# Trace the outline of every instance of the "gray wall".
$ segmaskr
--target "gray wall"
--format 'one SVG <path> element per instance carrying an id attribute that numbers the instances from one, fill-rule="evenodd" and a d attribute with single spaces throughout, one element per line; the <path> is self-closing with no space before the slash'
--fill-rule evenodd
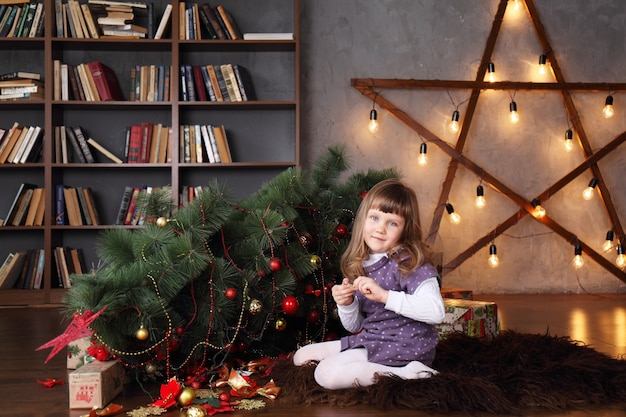
<path id="1" fill-rule="evenodd" d="M 498 3 L 494 0 L 302 0 L 302 162 L 306 169 L 329 144 L 346 143 L 354 170 L 398 167 L 419 195 L 422 226 L 428 231 L 450 159 L 433 145 L 428 148 L 429 165 L 420 168 L 415 162 L 421 139 L 389 114 L 379 110 L 380 129 L 374 136 L 365 129 L 372 102 L 351 87 L 350 78 L 394 78 L 474 80 Z M 506 120 L 511 97 L 507 91 L 485 91 L 481 95 L 464 154 L 529 201 L 584 160 L 580 150 L 564 153 L 561 140 L 569 124 L 559 93 L 517 91 L 515 97 L 522 119 L 516 126 Z M 444 278 L 444 284 L 472 289 L 477 293 L 603 293 L 626 292 L 626 285 L 587 256 L 584 268 L 577 270 L 570 264 L 574 254 L 574 245 L 527 215 L 495 240 L 501 265 L 495 270 L 487 266 L 488 247 L 484 248 Z M 618 0 L 536 0 L 536 5 L 566 80 L 573 82 L 626 82 L 626 2 Z M 481 179 L 462 167 L 457 173 L 449 200 L 464 219 L 460 225 L 452 226 L 444 216 L 435 246 L 443 253 L 445 264 L 517 210 L 516 204 L 486 186 L 487 207 L 479 210 L 474 207 L 475 190 Z M 525 11 L 515 15 L 507 11 L 493 57 L 499 79 L 515 81 L 554 81 L 536 76 L 536 63 L 542 51 Z M 549 215 L 598 251 L 611 225 L 599 198 L 584 202 L 579 194 L 593 176 L 587 171 L 544 203 Z M 453 145 L 457 139 L 445 129 L 456 103 L 463 116 L 469 91 L 385 91 L 380 92 L 442 139 Z M 626 130 L 626 93 L 615 93 L 616 117 L 605 121 L 599 113 L 608 92 L 574 93 L 574 100 L 594 151 Z M 626 144 L 599 163 L 623 226 L 626 221 Z M 614 250 L 606 255 L 612 263 L 616 257 Z"/>

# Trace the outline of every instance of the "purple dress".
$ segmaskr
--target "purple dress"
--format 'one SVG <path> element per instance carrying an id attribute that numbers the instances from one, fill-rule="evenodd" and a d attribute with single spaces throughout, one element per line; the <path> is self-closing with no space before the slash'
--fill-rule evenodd
<path id="1" fill-rule="evenodd" d="M 362 325 L 362 330 L 358 333 L 343 337 L 341 341 L 341 351 L 353 348 L 366 348 L 369 362 L 377 363 L 390 366 L 403 366 L 412 361 L 419 361 L 428 366 L 432 365 L 435 355 L 435 349 L 439 340 L 436 326 L 408 318 L 386 309 L 383 303 L 371 301 L 366 298 L 361 293 L 357 292 L 361 313 L 365 316 Z M 412 294 L 425 280 L 438 275 L 434 267 L 426 262 L 409 275 L 402 278 L 396 261 L 385 257 L 365 268 L 366 275 L 372 278 L 384 289 Z"/>

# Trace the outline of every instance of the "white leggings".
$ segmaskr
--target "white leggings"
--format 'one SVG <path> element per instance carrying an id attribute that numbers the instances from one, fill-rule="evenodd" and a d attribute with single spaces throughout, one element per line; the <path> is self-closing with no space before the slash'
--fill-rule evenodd
<path id="1" fill-rule="evenodd" d="M 368 386 L 374 384 L 376 374 L 391 374 L 406 379 L 426 378 L 438 372 L 416 360 L 403 367 L 394 367 L 368 362 L 367 357 L 367 352 L 365 348 L 358 348 L 341 351 L 341 343 L 337 340 L 307 345 L 297 350 L 294 355 L 293 360 L 294 364 L 298 366 L 303 365 L 310 361 L 319 361 L 314 373 L 315 380 L 321 386 L 327 389 L 339 389 L 350 388 L 357 384 L 361 386 Z"/>

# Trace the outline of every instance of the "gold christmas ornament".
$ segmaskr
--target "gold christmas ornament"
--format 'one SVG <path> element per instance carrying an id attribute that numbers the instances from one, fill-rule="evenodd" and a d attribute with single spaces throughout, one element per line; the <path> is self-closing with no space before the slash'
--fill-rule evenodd
<path id="1" fill-rule="evenodd" d="M 312 255 L 310 259 L 311 264 L 316 267 L 318 267 L 320 266 L 322 262 L 321 258 L 317 255 Z"/>
<path id="2" fill-rule="evenodd" d="M 139 329 L 136 330 L 135 337 L 139 340 L 143 341 L 149 338 L 149 331 L 142 324 Z"/>
<path id="3" fill-rule="evenodd" d="M 257 299 L 253 299 L 250 301 L 249 308 L 249 312 L 254 315 L 258 314 L 262 311 L 263 306 L 261 301 Z"/>
<path id="4" fill-rule="evenodd" d="M 207 412 L 203 406 L 199 404 L 192 404 L 186 411 L 185 417 L 205 417 L 208 415 Z"/>
<path id="5" fill-rule="evenodd" d="M 282 318 L 278 318 L 275 322 L 275 329 L 278 331 L 283 331 L 286 329 L 287 325 L 287 324 L 286 320 Z"/>
<path id="6" fill-rule="evenodd" d="M 184 388 L 183 388 L 179 395 L 177 399 L 179 405 L 183 406 L 187 406 L 191 404 L 192 404 L 196 397 L 196 393 L 194 389 L 190 387 L 186 387 Z"/>
<path id="7" fill-rule="evenodd" d="M 162 228 L 166 227 L 169 221 L 166 217 L 159 217 L 156 221 L 156 225 L 161 228 Z"/>

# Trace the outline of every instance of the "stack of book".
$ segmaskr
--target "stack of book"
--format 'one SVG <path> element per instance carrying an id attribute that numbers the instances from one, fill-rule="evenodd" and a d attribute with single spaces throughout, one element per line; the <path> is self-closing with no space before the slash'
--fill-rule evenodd
<path id="1" fill-rule="evenodd" d="M 223 125 L 181 125 L 179 134 L 180 140 L 180 162 L 187 163 L 231 163 L 232 159 L 226 131 Z"/>
<path id="2" fill-rule="evenodd" d="M 2 74 L 0 74 L 0 101 L 27 100 L 36 99 L 43 100 L 45 92 L 43 83 L 41 81 L 41 76 L 39 73 L 35 73 L 22 71 L 18 71 Z"/>
<path id="3" fill-rule="evenodd" d="M 219 65 L 201 65 L 197 66 L 187 65 L 181 65 L 180 69 L 181 81 L 181 99 L 184 101 L 219 101 L 238 102 L 256 100 L 257 98 L 251 76 L 247 68 L 241 65 L 228 63 Z"/>
<path id="4" fill-rule="evenodd" d="M 94 163 L 95 160 L 87 141 L 88 136 L 81 126 L 55 126 L 54 144 L 55 148 L 55 162 L 60 163 Z"/>
<path id="5" fill-rule="evenodd" d="M 239 40 L 243 39 L 243 35 L 236 21 L 230 13 L 221 5 L 212 8 L 209 3 L 200 4 L 187 2 L 179 2 L 179 27 L 180 25 L 179 39 L 184 40 L 214 39 L 223 40 Z"/>
<path id="6" fill-rule="evenodd" d="M 44 26 L 43 2 L 18 2 L 20 1 L 11 2 L 7 1 L 0 5 L 0 37 L 39 37 L 43 36 Z M 17 3 L 15 4 L 6 4 L 8 3 Z"/>
<path id="7" fill-rule="evenodd" d="M 0 267 L 0 289 L 40 289 L 42 284 L 43 273 L 45 261 L 45 253 L 43 249 L 31 249 L 17 252 L 9 253 Z"/>
<path id="8" fill-rule="evenodd" d="M 7 129 L 0 128 L 0 163 L 5 163 L 20 164 L 30 162 L 36 162 L 40 160 L 43 146 L 43 129 L 38 126 L 24 126 L 15 121 L 11 128 Z"/>
<path id="9" fill-rule="evenodd" d="M 5 217 L 2 221 L 2 225 L 7 226 L 41 226 L 43 222 L 44 211 L 45 207 L 44 192 L 43 188 L 31 183 L 22 183 L 19 188 Z"/>
<path id="10" fill-rule="evenodd" d="M 89 225 L 100 225 L 99 218 L 91 188 L 87 187 L 69 187 L 58 183 L 55 190 L 55 224 L 60 225 L 80 226 Z"/>
<path id="11" fill-rule="evenodd" d="M 142 163 L 164 163 L 171 160 L 171 150 L 172 128 L 159 123 L 142 122 L 141 124 L 128 127 L 126 131 L 126 140 L 127 146 L 125 151 L 127 163 L 131 164 Z"/>
<path id="12" fill-rule="evenodd" d="M 103 37 L 132 38 L 152 38 L 153 34 L 149 32 L 148 24 L 152 19 L 148 15 L 152 15 L 152 3 L 111 1 L 107 0 L 88 0 L 89 8 L 94 16 Z"/>
<path id="13" fill-rule="evenodd" d="M 159 189 L 158 187 L 146 186 L 140 187 L 126 186 L 124 190 L 116 219 L 116 225 L 143 225 L 146 221 L 146 211 L 148 200 L 151 194 Z"/>
<path id="14" fill-rule="evenodd" d="M 108 101 L 123 101 L 124 97 L 119 82 L 115 73 L 111 68 L 99 61 L 95 61 L 88 63 L 83 63 L 76 65 L 65 64 L 58 60 L 53 60 L 54 76 L 54 100 Z"/>
<path id="15" fill-rule="evenodd" d="M 131 68 L 130 74 L 131 86 L 131 90 L 129 96 L 129 101 L 146 101 L 150 102 L 161 101 L 170 101 L 171 84 L 170 80 L 171 66 L 161 65 L 138 65 Z"/>
<path id="16" fill-rule="evenodd" d="M 71 288 L 72 284 L 71 279 L 72 275 L 76 274 L 77 275 L 84 274 L 88 272 L 84 258 L 83 252 L 81 248 L 61 247 L 56 247 L 53 252 L 58 280 L 58 286 L 61 288 Z"/>

